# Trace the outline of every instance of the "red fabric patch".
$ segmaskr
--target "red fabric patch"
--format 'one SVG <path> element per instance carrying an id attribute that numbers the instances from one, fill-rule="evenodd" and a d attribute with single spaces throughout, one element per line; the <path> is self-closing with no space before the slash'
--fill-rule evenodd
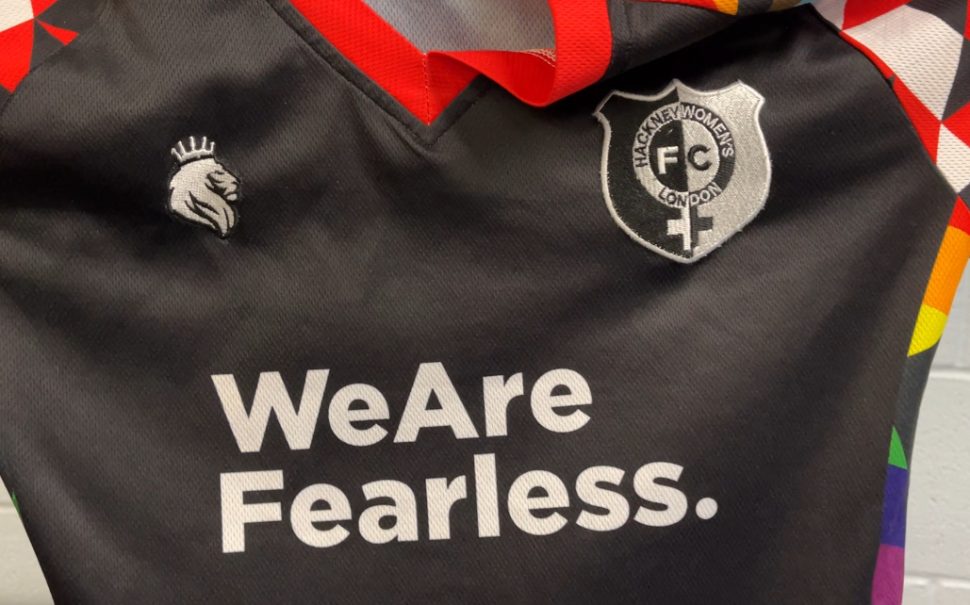
<path id="1" fill-rule="evenodd" d="M 842 29 L 847 29 L 865 23 L 890 11 L 903 5 L 907 4 L 910 0 L 847 0 L 845 7 Z"/>
<path id="2" fill-rule="evenodd" d="M 29 72 L 34 35 L 34 24 L 32 19 L 21 24 L 0 32 L 0 85 L 11 93 Z"/>
<path id="3" fill-rule="evenodd" d="M 970 147 L 970 102 L 962 108 L 945 120 L 944 123 L 950 131 L 966 144 Z"/>
<path id="4" fill-rule="evenodd" d="M 909 89 L 898 77 L 893 83 L 893 89 L 896 93 L 902 105 L 935 163 L 937 156 L 941 123 Z"/>
<path id="5" fill-rule="evenodd" d="M 967 203 L 960 198 L 959 197 L 950 220 L 949 225 L 967 233 L 970 234 L 970 207 L 968 207 Z"/>
<path id="6" fill-rule="evenodd" d="M 77 36 L 77 32 L 51 25 L 42 21 L 38 20 L 38 23 L 50 34 L 63 44 L 66 45 L 70 44 Z"/>
<path id="7" fill-rule="evenodd" d="M 59 0 L 32 0 L 32 4 L 34 15 L 35 17 L 40 15 Z"/>

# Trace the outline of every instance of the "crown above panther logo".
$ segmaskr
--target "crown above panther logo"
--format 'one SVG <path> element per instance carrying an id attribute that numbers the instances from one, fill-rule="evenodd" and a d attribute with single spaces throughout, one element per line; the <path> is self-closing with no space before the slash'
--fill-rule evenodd
<path id="1" fill-rule="evenodd" d="M 170 178 L 168 209 L 171 213 L 186 221 L 204 226 L 215 232 L 222 238 L 227 238 L 235 229 L 239 220 L 239 212 L 236 206 L 240 200 L 240 187 L 239 180 L 215 155 L 215 143 L 204 137 L 191 136 L 179 141 L 171 149 L 171 155 L 177 160 L 177 165 Z"/>
<path id="2" fill-rule="evenodd" d="M 183 141 L 178 141 L 177 145 L 171 149 L 171 152 L 181 166 L 196 160 L 215 157 L 215 142 L 209 142 L 207 137 L 202 137 L 201 141 L 198 145 L 194 136 L 190 136 L 188 149 Z"/>

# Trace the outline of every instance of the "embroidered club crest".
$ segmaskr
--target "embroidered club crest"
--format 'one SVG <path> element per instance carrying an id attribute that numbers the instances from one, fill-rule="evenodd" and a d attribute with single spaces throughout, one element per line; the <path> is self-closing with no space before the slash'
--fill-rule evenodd
<path id="1" fill-rule="evenodd" d="M 612 215 L 621 228 L 637 242 L 663 256 L 686 264 L 704 257 L 749 223 L 766 204 L 771 178 L 770 156 L 758 118 L 765 99 L 754 89 L 740 81 L 716 91 L 697 91 L 675 80 L 660 93 L 650 96 L 613 91 L 600 103 L 594 114 L 605 129 L 601 174 L 603 193 Z"/>
<path id="2" fill-rule="evenodd" d="M 185 141 L 180 141 L 170 150 L 177 164 L 169 183 L 168 211 L 187 221 L 207 227 L 223 238 L 229 237 L 238 223 L 239 214 L 235 206 L 240 200 L 238 179 L 216 158 L 215 143 L 203 137 L 198 141 L 194 136 Z"/>

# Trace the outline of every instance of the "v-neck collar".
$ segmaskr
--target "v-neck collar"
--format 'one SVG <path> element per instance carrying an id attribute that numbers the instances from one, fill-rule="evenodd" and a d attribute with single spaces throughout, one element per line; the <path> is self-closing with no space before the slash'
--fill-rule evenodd
<path id="1" fill-rule="evenodd" d="M 555 36 L 555 48 L 524 51 L 476 50 L 422 52 L 388 23 L 362 0 L 267 0 L 288 23 L 331 63 L 343 63 L 354 73 L 343 73 L 350 81 L 371 95 L 387 111 L 400 119 L 402 109 L 407 116 L 403 120 L 409 127 L 436 130 L 442 126 L 438 121 L 449 121 L 479 95 L 482 86 L 471 85 L 480 74 L 497 83 L 524 102 L 536 106 L 546 105 L 599 80 L 605 72 L 611 57 L 612 40 L 606 0 L 548 0 Z"/>

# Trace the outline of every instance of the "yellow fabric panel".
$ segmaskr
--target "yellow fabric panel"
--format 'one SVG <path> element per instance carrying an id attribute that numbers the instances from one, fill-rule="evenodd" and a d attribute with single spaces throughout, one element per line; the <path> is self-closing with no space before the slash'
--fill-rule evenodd
<path id="1" fill-rule="evenodd" d="M 939 342 L 947 321 L 947 315 L 933 307 L 923 304 L 920 309 L 908 353 L 909 356 L 913 356 L 929 349 Z"/>

